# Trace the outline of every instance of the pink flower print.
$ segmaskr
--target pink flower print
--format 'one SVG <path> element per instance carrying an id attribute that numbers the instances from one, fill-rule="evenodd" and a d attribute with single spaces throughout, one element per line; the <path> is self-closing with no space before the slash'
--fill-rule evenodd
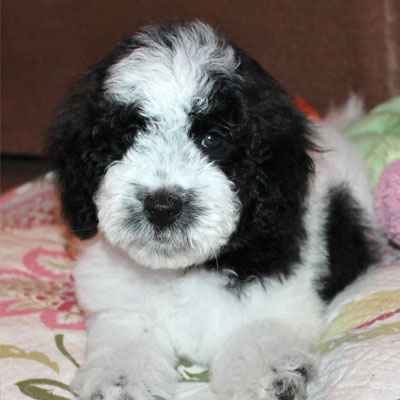
<path id="1" fill-rule="evenodd" d="M 23 262 L 27 269 L 34 273 L 37 276 L 45 277 L 55 279 L 68 279 L 70 267 L 71 257 L 66 251 L 50 251 L 39 247 L 32 250 L 23 257 Z M 67 265 L 60 264 L 58 259 L 61 259 L 61 262 L 66 259 L 67 261 Z"/>
<path id="2" fill-rule="evenodd" d="M 35 226 L 55 224 L 59 219 L 59 206 L 55 189 L 48 185 L 32 184 L 27 184 L 6 194 L 0 198 L 0 229 L 4 230 L 17 228 L 20 229 L 30 229 Z"/>
<path id="3" fill-rule="evenodd" d="M 27 253 L 23 258 L 23 264 L 28 272 L 17 270 L 0 270 L 0 281 L 6 289 L 0 291 L 0 317 L 7 317 L 35 313 L 39 313 L 41 321 L 51 329 L 84 329 L 82 314 L 78 307 L 75 295 L 73 277 L 70 272 L 71 257 L 66 251 L 60 251 L 48 250 L 38 247 Z M 1 299 L 4 295 L 4 300 Z"/>

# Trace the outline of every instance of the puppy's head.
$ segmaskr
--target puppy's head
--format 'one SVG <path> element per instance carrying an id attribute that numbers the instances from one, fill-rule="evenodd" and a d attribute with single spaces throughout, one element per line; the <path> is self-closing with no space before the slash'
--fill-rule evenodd
<path id="1" fill-rule="evenodd" d="M 280 238 L 281 230 L 294 232 L 292 227 L 300 222 L 311 162 L 307 154 L 309 135 L 306 121 L 292 106 L 284 90 L 254 60 L 219 36 L 208 25 L 196 22 L 176 25 L 150 27 L 118 44 L 104 59 L 85 74 L 80 85 L 65 103 L 53 126 L 51 151 L 60 189 L 64 215 L 74 232 L 83 239 L 93 236 L 99 228 L 111 244 L 124 250 L 140 264 L 153 268 L 179 268 L 201 263 L 211 259 L 220 253 L 240 248 L 258 232 L 270 233 L 270 241 Z"/>

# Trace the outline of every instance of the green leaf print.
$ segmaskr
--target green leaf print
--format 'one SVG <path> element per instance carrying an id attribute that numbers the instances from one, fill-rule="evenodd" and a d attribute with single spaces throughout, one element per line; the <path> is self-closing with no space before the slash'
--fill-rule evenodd
<path id="1" fill-rule="evenodd" d="M 45 365 L 49 367 L 58 373 L 60 372 L 59 365 L 55 362 L 51 361 L 47 355 L 41 352 L 37 351 L 28 352 L 16 346 L 12 345 L 0 345 L 0 358 L 19 358 L 31 360 L 38 362 Z"/>
<path id="2" fill-rule="evenodd" d="M 315 350 L 320 354 L 326 354 L 334 350 L 340 346 L 345 343 L 350 343 L 359 342 L 367 340 L 371 340 L 381 335 L 396 335 L 400 334 L 400 322 L 397 321 L 392 323 L 384 324 L 376 328 L 365 331 L 359 332 L 355 331 L 347 332 L 341 335 L 337 338 L 319 343 L 315 346 Z"/>
<path id="3" fill-rule="evenodd" d="M 71 400 L 73 397 L 73 393 L 68 386 L 63 383 L 49 379 L 30 379 L 16 383 L 20 391 L 27 396 L 34 399 L 39 400 Z M 65 397 L 54 393 L 55 389 L 59 393 L 61 392 L 69 397 Z"/>
<path id="4" fill-rule="evenodd" d="M 78 368 L 81 366 L 79 364 L 66 349 L 64 345 L 64 335 L 60 334 L 59 334 L 55 336 L 55 339 L 56 345 L 60 352 L 68 359 Z"/>
<path id="5" fill-rule="evenodd" d="M 181 364 L 177 366 L 176 370 L 180 373 L 182 382 L 209 382 L 209 371 L 200 366 L 194 365 L 189 362 L 181 362 Z"/>

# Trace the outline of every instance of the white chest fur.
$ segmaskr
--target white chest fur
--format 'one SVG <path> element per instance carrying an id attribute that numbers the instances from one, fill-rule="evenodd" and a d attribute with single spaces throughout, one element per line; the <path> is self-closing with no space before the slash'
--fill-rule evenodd
<path id="1" fill-rule="evenodd" d="M 264 286 L 258 281 L 247 284 L 240 293 L 226 288 L 228 277 L 223 274 L 197 269 L 186 272 L 174 270 L 152 270 L 136 264 L 127 256 L 117 250 L 110 248 L 106 242 L 100 240 L 89 248 L 78 264 L 75 273 L 78 297 L 81 304 L 90 317 L 100 313 L 124 313 L 137 316 L 131 322 L 144 321 L 148 329 L 163 329 L 170 340 L 173 347 L 178 355 L 207 365 L 215 353 L 229 337 L 241 327 L 257 321 L 284 319 L 291 321 L 291 327 L 299 332 L 299 336 L 314 337 L 319 334 L 322 304 L 313 287 L 313 270 L 304 266 L 299 266 L 299 272 L 284 282 L 274 279 L 264 279 Z M 315 335 L 301 335 L 302 331 L 315 332 Z"/>

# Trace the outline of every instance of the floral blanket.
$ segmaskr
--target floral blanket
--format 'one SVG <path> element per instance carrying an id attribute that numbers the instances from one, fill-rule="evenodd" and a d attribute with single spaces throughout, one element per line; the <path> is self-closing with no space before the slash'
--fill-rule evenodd
<path id="1" fill-rule="evenodd" d="M 9 400 L 27 399 L 52 400 L 73 399 L 73 394 L 67 386 L 83 359 L 86 338 L 83 317 L 75 298 L 72 270 L 73 256 L 67 249 L 66 231 L 59 217 L 59 208 L 56 194 L 49 177 L 41 180 L 26 184 L 0 198 L 1 237 L 0 270 L 0 398 Z M 388 247 L 383 262 L 372 267 L 369 271 L 334 300 L 328 312 L 327 331 L 315 349 L 320 355 L 320 378 L 309 388 L 309 399 L 314 400 L 396 400 L 400 399 L 400 252 Z M 207 372 L 198 367 L 183 363 L 177 367 L 183 379 L 177 394 L 178 399 L 210 400 L 214 398 L 207 384 Z"/>

